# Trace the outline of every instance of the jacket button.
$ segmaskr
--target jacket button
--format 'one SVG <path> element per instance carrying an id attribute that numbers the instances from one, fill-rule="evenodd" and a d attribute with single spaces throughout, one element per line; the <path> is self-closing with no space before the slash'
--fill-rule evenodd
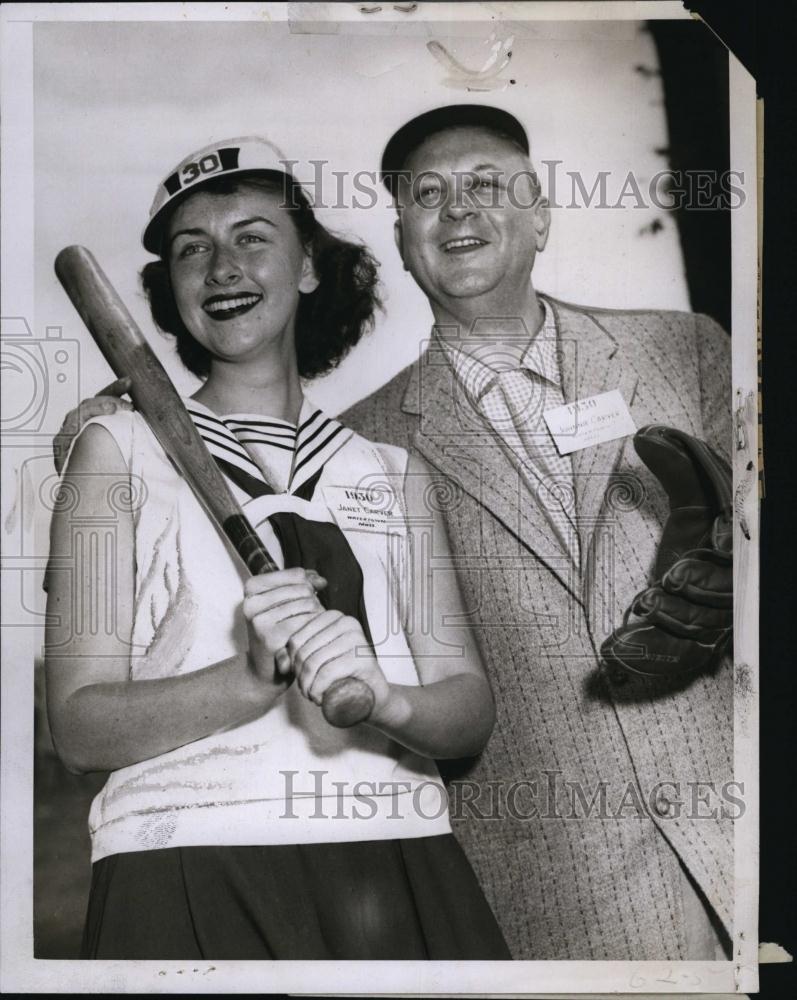
<path id="1" fill-rule="evenodd" d="M 654 810 L 660 817 L 664 818 L 669 817 L 674 815 L 674 805 L 663 790 L 659 790 L 654 801 Z"/>

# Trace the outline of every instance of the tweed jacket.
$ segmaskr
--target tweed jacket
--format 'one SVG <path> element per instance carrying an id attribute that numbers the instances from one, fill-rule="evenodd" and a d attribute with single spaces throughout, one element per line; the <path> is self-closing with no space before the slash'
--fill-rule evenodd
<path id="1" fill-rule="evenodd" d="M 730 657 L 711 674 L 678 681 L 632 679 L 608 672 L 597 651 L 636 593 L 647 585 L 668 506 L 662 488 L 639 460 L 628 436 L 573 453 L 573 503 L 581 540 L 581 572 L 575 569 L 552 529 L 542 494 L 532 495 L 490 429 L 457 388 L 451 368 L 441 351 L 429 348 L 419 360 L 340 418 L 366 437 L 417 450 L 442 480 L 436 502 L 442 506 L 469 623 L 475 630 L 496 701 L 497 722 L 489 744 L 479 757 L 449 768 L 452 822 L 517 959 L 677 959 L 686 956 L 681 879 L 684 869 L 732 938 L 733 816 L 739 814 L 739 792 L 732 787 L 733 693 Z M 572 401 L 619 388 L 638 426 L 665 423 L 703 438 L 727 457 L 731 440 L 730 337 L 709 317 L 680 312 L 614 311 L 575 306 L 546 298 L 557 323 L 565 401 Z"/>

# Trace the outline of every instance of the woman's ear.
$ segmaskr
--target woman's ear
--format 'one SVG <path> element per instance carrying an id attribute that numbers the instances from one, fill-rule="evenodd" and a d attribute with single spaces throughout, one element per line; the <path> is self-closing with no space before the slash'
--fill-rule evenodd
<path id="1" fill-rule="evenodd" d="M 302 273 L 299 284 L 298 289 L 300 293 L 309 294 L 316 290 L 320 282 L 315 270 L 313 258 L 311 253 L 305 252 Z"/>

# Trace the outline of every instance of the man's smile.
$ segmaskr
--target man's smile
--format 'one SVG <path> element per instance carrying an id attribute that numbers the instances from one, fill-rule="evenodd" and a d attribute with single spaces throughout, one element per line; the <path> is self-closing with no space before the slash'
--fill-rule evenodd
<path id="1" fill-rule="evenodd" d="M 441 244 L 441 248 L 445 253 L 456 254 L 468 253 L 478 249 L 483 246 L 487 245 L 488 241 L 479 238 L 474 236 L 464 236 L 450 239 Z"/>
<path id="2" fill-rule="evenodd" d="M 216 295 L 209 298 L 203 303 L 203 309 L 215 320 L 225 320 L 239 316 L 247 312 L 260 302 L 264 296 L 254 293 L 241 293 L 233 295 Z"/>

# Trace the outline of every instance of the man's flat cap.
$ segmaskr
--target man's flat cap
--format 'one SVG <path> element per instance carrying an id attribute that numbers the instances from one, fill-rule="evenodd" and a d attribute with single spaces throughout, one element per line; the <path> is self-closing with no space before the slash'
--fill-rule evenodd
<path id="1" fill-rule="evenodd" d="M 520 122 L 510 113 L 502 109 L 485 105 L 457 104 L 432 109 L 410 120 L 395 132 L 386 145 L 381 162 L 381 179 L 390 192 L 394 194 L 398 175 L 410 154 L 430 135 L 453 127 L 482 127 L 505 134 L 522 148 L 528 156 L 530 147 L 527 134 Z"/>

